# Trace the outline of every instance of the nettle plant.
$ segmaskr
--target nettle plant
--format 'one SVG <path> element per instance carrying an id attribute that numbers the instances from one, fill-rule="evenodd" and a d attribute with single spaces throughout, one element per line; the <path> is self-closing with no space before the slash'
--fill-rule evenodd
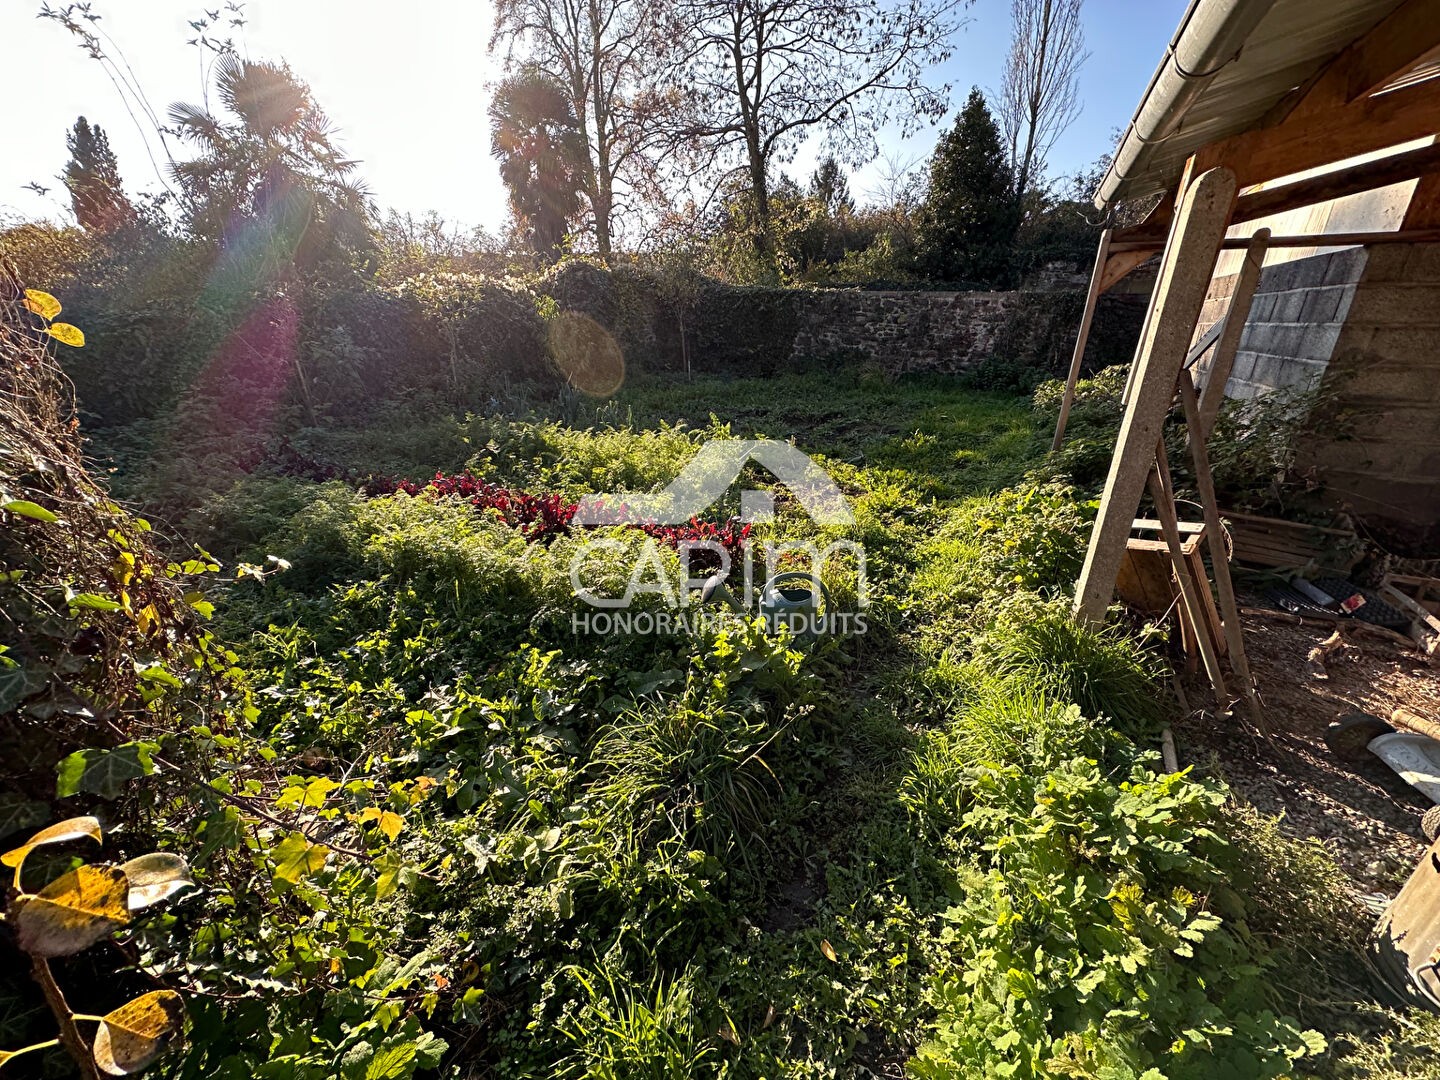
<path id="1" fill-rule="evenodd" d="M 0 1050 L 0 1066 L 23 1054 L 59 1045 L 73 1056 L 86 1080 L 97 1080 L 101 1072 L 122 1077 L 144 1070 L 182 1029 L 186 1012 L 181 996 L 173 990 L 148 991 L 102 1016 L 73 1012 L 51 971 L 50 960 L 80 953 L 128 925 L 135 913 L 164 901 L 191 884 L 186 861 L 178 855 L 160 852 L 142 855 L 119 866 L 82 864 L 51 881 L 36 893 L 26 892 L 22 876 L 26 859 L 34 849 L 89 838 L 100 843 L 102 830 L 94 816 L 69 819 L 37 832 L 26 843 L 0 856 L 0 864 L 14 869 L 13 886 L 3 919 L 14 931 L 17 944 L 32 959 L 34 975 L 61 1030 L 57 1038 L 12 1051 Z M 87 1043 L 77 1024 L 96 1023 L 94 1038 Z"/>

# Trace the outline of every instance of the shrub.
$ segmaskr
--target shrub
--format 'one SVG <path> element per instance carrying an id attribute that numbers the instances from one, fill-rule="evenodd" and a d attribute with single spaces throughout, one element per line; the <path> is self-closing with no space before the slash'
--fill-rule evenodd
<path id="1" fill-rule="evenodd" d="M 1202 1079 L 1222 1074 L 1273 1078 L 1290 1074 L 1294 1061 L 1323 1052 L 1324 1038 L 1273 1012 L 1264 959 L 1256 959 L 1243 923 L 1232 923 L 1206 898 L 1223 880 L 1232 852 L 1214 830 L 1224 793 L 1181 773 L 1157 776 L 1140 757 L 1117 780 L 1106 776 L 1094 760 L 1077 758 L 1041 772 L 1010 766 L 980 770 L 963 827 L 980 841 L 989 882 L 946 913 L 942 942 L 952 954 L 932 986 L 940 1024 L 907 1068 L 919 1080 L 969 1080 L 976 1077 L 1036 1078 L 1060 1075 Z"/>

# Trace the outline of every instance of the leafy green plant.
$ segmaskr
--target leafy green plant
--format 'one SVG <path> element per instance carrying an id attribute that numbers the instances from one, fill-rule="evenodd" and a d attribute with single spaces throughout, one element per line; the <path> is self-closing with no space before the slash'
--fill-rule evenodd
<path id="1" fill-rule="evenodd" d="M 1230 850 L 1213 828 L 1224 794 L 1181 773 L 1157 776 L 1142 757 L 1113 779 L 1092 760 L 1076 758 L 1039 773 L 1010 766 L 979 771 L 963 827 L 979 839 L 988 882 L 946 913 L 942 943 L 953 949 L 951 963 L 933 983 L 939 1026 L 907 1068 L 919 1080 L 983 1077 L 1111 1076 L 1160 1080 L 1232 1074 L 1259 1077 L 1289 1075 L 1294 1062 L 1323 1052 L 1324 1038 L 1273 1012 L 1263 975 L 1268 965 L 1250 949 L 1243 923 L 1228 920 L 1222 885 Z"/>

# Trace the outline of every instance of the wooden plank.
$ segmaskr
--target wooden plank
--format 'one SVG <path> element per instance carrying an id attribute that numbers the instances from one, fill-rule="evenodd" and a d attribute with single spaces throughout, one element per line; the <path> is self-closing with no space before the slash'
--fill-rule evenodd
<path id="1" fill-rule="evenodd" d="M 1200 402 L 1189 372 L 1181 372 L 1179 379 L 1180 398 L 1190 432 L 1190 447 L 1197 488 L 1207 528 L 1207 540 L 1222 616 L 1222 633 L 1228 647 L 1228 656 L 1232 669 L 1240 683 L 1252 720 L 1263 729 L 1264 717 L 1256 692 L 1245 649 L 1237 602 L 1229 569 L 1229 554 L 1226 550 L 1206 442 L 1206 432 Z"/>
<path id="2" fill-rule="evenodd" d="M 1214 142 L 1195 153 L 1197 171 L 1223 164 L 1234 169 L 1241 187 L 1304 171 L 1435 134 L 1436 103 L 1440 101 L 1440 86 L 1427 82 L 1374 97 L 1370 93 L 1440 44 L 1440 0 L 1408 0 L 1338 55 L 1288 106 L 1278 122 Z"/>
<path id="3" fill-rule="evenodd" d="M 1339 55 L 1334 63 L 1336 89 L 1347 105 L 1381 89 L 1440 46 L 1440 6 L 1436 0 L 1408 0 L 1370 32 Z"/>
<path id="4" fill-rule="evenodd" d="M 1440 174 L 1433 173 L 1420 180 L 1415 189 L 1400 228 L 1405 231 L 1440 227 Z"/>
<path id="5" fill-rule="evenodd" d="M 1056 428 L 1052 441 L 1052 452 L 1058 451 L 1063 444 L 1066 427 L 1082 365 L 1105 270 L 1108 257 L 1111 230 L 1107 228 L 1101 234 L 1098 244 L 1097 253 L 1069 370 Z"/>
<path id="6" fill-rule="evenodd" d="M 1164 482 L 1162 470 L 1163 449 L 1156 453 L 1147 477 L 1150 493 L 1163 527 L 1174 571 L 1180 588 L 1184 609 L 1194 633 L 1195 642 L 1208 677 L 1219 701 L 1227 701 L 1227 692 L 1217 653 L 1208 629 L 1208 618 L 1204 610 L 1184 553 L 1175 516 L 1172 491 Z"/>
<path id="7" fill-rule="evenodd" d="M 1195 365 L 1211 347 L 1221 334 L 1225 320 L 1222 318 L 1211 325 L 1201 337 L 1192 345 L 1187 354 L 1184 366 L 1187 370 Z"/>
<path id="8" fill-rule="evenodd" d="M 1176 381 L 1202 307 L 1237 189 L 1232 171 L 1221 168 L 1201 174 L 1187 192 L 1168 244 L 1151 306 L 1150 318 L 1133 367 L 1133 390 L 1129 397 L 1097 517 L 1077 587 L 1074 610 L 1077 617 L 1095 623 L 1102 622 L 1111 599 L 1130 528 L 1148 479 L 1161 426 L 1172 404 Z"/>
<path id="9" fill-rule="evenodd" d="M 1440 145 L 1431 145 L 1348 167 L 1278 187 L 1262 189 L 1239 197 L 1231 221 L 1232 225 L 1265 217 L 1414 179 L 1440 170 Z"/>
<path id="10" fill-rule="evenodd" d="M 1322 234 L 1303 234 L 1272 236 L 1267 244 L 1272 248 L 1297 248 L 1363 246 L 1440 242 L 1440 227 L 1391 231 L 1371 231 Z M 1142 249 L 1153 255 L 1157 248 L 1148 241 L 1139 242 L 1111 241 L 1112 258 L 1139 254 Z M 1242 250 L 1248 248 L 1250 239 L 1242 237 L 1223 239 L 1219 250 Z"/>
<path id="11" fill-rule="evenodd" d="M 1257 289 L 1270 239 L 1270 229 L 1262 228 L 1250 238 L 1247 249 L 1223 323 L 1223 327 L 1208 374 L 1200 405 L 1200 418 L 1196 430 L 1207 440 L 1212 431 L 1222 403 Z"/>
<path id="12" fill-rule="evenodd" d="M 1138 518 L 1132 522 L 1132 531 L 1161 531 L 1163 526 L 1159 519 Z M 1202 522 L 1179 521 L 1177 526 L 1182 535 L 1192 536 L 1203 532 L 1207 526 Z"/>

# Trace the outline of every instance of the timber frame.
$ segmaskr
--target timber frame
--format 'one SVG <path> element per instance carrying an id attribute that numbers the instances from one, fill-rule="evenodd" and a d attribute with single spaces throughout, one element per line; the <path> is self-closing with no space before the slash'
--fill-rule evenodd
<path id="1" fill-rule="evenodd" d="M 1440 79 L 1404 80 L 1411 68 L 1440 47 L 1440 0 L 1408 0 L 1339 52 L 1317 74 L 1277 103 L 1255 127 L 1195 148 L 1173 190 L 1139 226 L 1107 229 L 1100 243 L 1053 446 L 1060 447 L 1096 299 L 1139 265 L 1161 254 L 1161 268 L 1127 387 L 1125 410 L 1099 513 L 1076 590 L 1074 613 L 1079 620 L 1101 623 L 1109 607 L 1131 526 L 1155 467 L 1161 428 L 1189 374 L 1194 333 L 1220 250 L 1239 248 L 1248 252 L 1222 329 L 1193 347 L 1199 351 L 1216 343 L 1209 384 L 1187 411 L 1202 441 L 1215 417 L 1267 249 L 1304 246 L 1321 247 L 1440 241 Z M 1297 236 L 1225 236 L 1233 225 L 1416 178 L 1419 182 L 1399 231 Z M 1353 163 L 1364 155 L 1385 155 Z M 1419 147 L 1402 145 L 1428 139 Z"/>

